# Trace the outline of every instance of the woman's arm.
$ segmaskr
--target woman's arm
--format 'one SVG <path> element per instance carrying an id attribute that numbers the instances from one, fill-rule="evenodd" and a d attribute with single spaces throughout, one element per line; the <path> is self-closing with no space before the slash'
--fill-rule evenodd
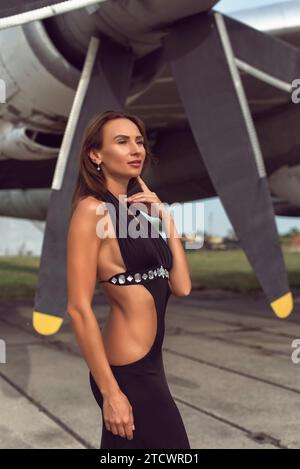
<path id="1" fill-rule="evenodd" d="M 78 203 L 77 207 L 72 217 L 68 233 L 67 250 L 67 274 L 68 302 L 67 311 L 70 317 L 79 346 L 101 392 L 105 394 L 111 391 L 117 390 L 118 386 L 110 367 L 106 356 L 102 337 L 98 323 L 91 307 L 97 275 L 97 267 L 98 253 L 101 241 L 96 232 L 96 225 L 100 215 L 96 215 L 96 206 L 100 203 L 95 200 L 88 197 Z"/>
<path id="2" fill-rule="evenodd" d="M 188 296 L 190 293 L 192 288 L 192 284 L 189 271 L 189 267 L 186 255 L 180 239 L 177 232 L 175 223 L 171 215 L 165 207 L 162 212 L 162 218 L 165 232 L 167 237 L 168 243 L 173 255 L 173 264 L 169 274 L 169 285 L 172 292 L 175 296 Z"/>
<path id="3" fill-rule="evenodd" d="M 132 437 L 132 428 L 133 422 L 131 406 L 126 397 L 122 392 L 113 374 L 107 358 L 102 337 L 98 323 L 91 306 L 97 277 L 97 263 L 101 240 L 96 231 L 97 224 L 104 215 L 96 215 L 96 209 L 101 202 L 90 196 L 79 202 L 72 216 L 68 232 L 67 247 L 67 277 L 68 299 L 67 312 L 71 319 L 72 326 L 81 351 L 104 399 L 103 407 L 105 411 L 104 416 L 106 428 L 114 433 L 123 436 Z"/>

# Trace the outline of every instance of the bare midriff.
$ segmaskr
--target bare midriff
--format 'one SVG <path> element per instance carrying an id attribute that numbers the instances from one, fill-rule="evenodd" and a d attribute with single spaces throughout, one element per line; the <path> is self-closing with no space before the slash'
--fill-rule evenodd
<path id="1" fill-rule="evenodd" d="M 157 314 L 154 300 L 152 295 L 145 286 L 141 284 L 125 285 L 117 285 L 107 282 L 101 284 L 102 290 L 110 305 L 109 314 L 104 326 L 101 327 L 103 340 L 108 361 L 112 365 L 122 365 L 134 362 L 146 355 L 152 346 L 155 339 L 157 328 Z M 99 250 L 98 269 L 98 280 L 105 280 L 109 278 L 113 275 L 127 270 L 122 258 L 119 247 L 118 242 L 116 238 L 106 238 L 101 241 L 101 246 Z"/>

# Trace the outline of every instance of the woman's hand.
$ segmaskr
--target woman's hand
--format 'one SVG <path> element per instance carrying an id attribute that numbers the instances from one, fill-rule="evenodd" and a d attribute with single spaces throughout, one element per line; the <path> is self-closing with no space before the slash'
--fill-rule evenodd
<path id="1" fill-rule="evenodd" d="M 147 214 L 154 217 L 158 217 L 161 219 L 168 214 L 167 209 L 158 197 L 155 192 L 150 191 L 150 190 L 140 176 L 137 176 L 138 181 L 142 189 L 142 192 L 137 193 L 127 198 L 127 202 L 133 203 L 137 203 L 141 202 L 142 205 L 139 206 L 138 209 L 144 212 L 149 213 Z M 144 206 L 146 209 L 145 211 Z"/>
<path id="2" fill-rule="evenodd" d="M 135 430 L 133 416 L 132 407 L 125 394 L 120 390 L 117 391 L 103 398 L 103 415 L 105 426 L 108 431 L 112 431 L 113 435 L 118 435 L 122 437 L 127 437 L 130 441 L 133 437 L 133 430 Z"/>

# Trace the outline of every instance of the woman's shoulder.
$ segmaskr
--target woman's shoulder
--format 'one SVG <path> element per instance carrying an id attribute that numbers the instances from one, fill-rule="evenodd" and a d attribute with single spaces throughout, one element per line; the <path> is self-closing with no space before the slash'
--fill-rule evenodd
<path id="1" fill-rule="evenodd" d="M 82 222 L 87 222 L 89 219 L 92 223 L 93 220 L 99 219 L 99 215 L 105 214 L 102 208 L 104 201 L 93 196 L 87 195 L 89 196 L 84 196 L 79 199 L 74 208 L 72 214 L 71 218 L 74 225 L 75 221 L 79 223 Z M 99 209 L 100 206 L 100 211 Z"/>
<path id="2" fill-rule="evenodd" d="M 77 204 L 76 207 L 77 212 L 82 212 L 95 213 L 95 211 L 99 205 L 101 206 L 105 204 L 105 201 L 102 200 L 93 196 L 89 195 L 90 196 L 85 196 L 80 199 Z"/>

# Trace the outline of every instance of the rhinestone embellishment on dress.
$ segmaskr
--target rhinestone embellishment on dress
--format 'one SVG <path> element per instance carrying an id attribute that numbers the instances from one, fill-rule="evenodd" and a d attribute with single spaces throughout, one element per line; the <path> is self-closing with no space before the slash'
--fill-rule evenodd
<path id="1" fill-rule="evenodd" d="M 110 283 L 122 285 L 131 284 L 136 284 L 141 283 L 143 279 L 145 281 L 155 279 L 156 277 L 169 278 L 169 271 L 161 265 L 154 270 L 152 269 L 146 270 L 144 273 L 143 271 L 130 274 L 126 275 L 123 273 L 118 274 L 109 279 Z"/>

